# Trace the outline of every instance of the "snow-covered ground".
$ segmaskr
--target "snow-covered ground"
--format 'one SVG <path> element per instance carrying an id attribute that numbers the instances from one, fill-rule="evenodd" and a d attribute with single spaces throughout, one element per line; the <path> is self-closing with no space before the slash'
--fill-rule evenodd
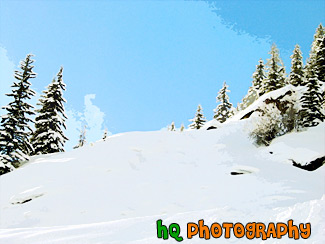
<path id="1" fill-rule="evenodd" d="M 306 240 L 299 239 L 298 243 L 322 243 L 325 239 L 325 167 L 310 172 L 292 166 L 290 159 L 303 163 L 325 154 L 325 123 L 300 133 L 291 133 L 275 139 L 269 147 L 256 147 L 248 137 L 249 119 L 240 121 L 231 121 L 215 130 L 204 130 L 177 132 L 164 131 L 148 132 L 130 132 L 109 137 L 106 141 L 98 142 L 70 152 L 36 157 L 19 169 L 0 177 L 0 243 L 16 244 L 75 243 L 178 243 L 173 239 L 164 240 L 157 239 L 156 220 L 163 219 L 163 224 L 176 223 L 180 224 L 185 243 L 207 242 L 197 236 L 190 240 L 186 240 L 186 223 L 204 219 L 205 224 L 228 222 L 286 222 L 292 218 L 295 224 L 311 222 L 311 237 Z M 209 241 L 221 243 L 240 243 L 244 242 L 261 243 L 261 239 L 250 241 L 245 238 L 239 239 L 233 237 L 227 240 L 222 237 Z M 283 236 L 281 240 L 269 238 L 265 243 L 279 243 L 298 242 Z M 244 173 L 239 175 L 231 175 L 231 172 Z"/>

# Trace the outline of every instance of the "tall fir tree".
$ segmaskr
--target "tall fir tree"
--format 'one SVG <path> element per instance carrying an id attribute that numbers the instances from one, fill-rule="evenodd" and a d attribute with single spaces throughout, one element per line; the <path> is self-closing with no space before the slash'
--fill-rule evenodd
<path id="1" fill-rule="evenodd" d="M 315 71 L 322 90 L 322 101 L 323 111 L 325 111 L 325 35 L 323 35 L 315 56 Z"/>
<path id="2" fill-rule="evenodd" d="M 194 129 L 199 129 L 205 124 L 206 120 L 206 118 L 204 117 L 202 108 L 200 104 L 199 104 L 197 108 L 197 110 L 196 114 L 194 118 L 189 121 L 193 123 L 189 125 L 189 128 Z"/>
<path id="3" fill-rule="evenodd" d="M 265 72 L 265 67 L 262 59 L 260 59 L 258 65 L 256 65 L 256 71 L 253 73 L 252 78 L 253 78 L 252 85 L 253 85 L 252 87 L 257 93 L 258 98 L 259 96 L 263 95 L 263 85 L 265 81 L 266 77 Z"/>
<path id="4" fill-rule="evenodd" d="M 295 47 L 295 48 L 292 55 L 290 56 L 291 60 L 291 71 L 289 77 L 289 83 L 295 86 L 300 86 L 304 85 L 305 81 L 305 79 L 304 68 L 302 58 L 303 60 L 302 54 L 300 48 L 301 47 L 297 44 Z"/>
<path id="5" fill-rule="evenodd" d="M 41 109 L 36 110 L 37 114 L 35 121 L 35 131 L 31 139 L 34 147 L 34 154 L 45 154 L 59 152 L 63 152 L 65 143 L 68 139 L 64 134 L 62 128 L 66 129 L 65 122 L 67 118 L 64 111 L 64 107 L 63 103 L 66 102 L 63 96 L 63 92 L 65 89 L 65 85 L 62 78 L 63 67 L 61 67 L 58 73 L 56 78 L 53 79 L 51 83 L 43 93 L 37 105 L 41 106 Z"/>
<path id="6" fill-rule="evenodd" d="M 325 29 L 321 23 L 316 29 L 314 36 L 313 43 L 312 41 L 311 49 L 310 53 L 309 60 L 311 60 L 311 64 L 314 65 L 315 63 L 315 58 L 318 48 L 319 50 L 320 43 L 322 39 L 322 38 L 325 34 Z"/>
<path id="7" fill-rule="evenodd" d="M 319 81 L 323 84 L 325 83 L 325 34 L 317 39 L 319 45 L 318 46 L 316 50 L 315 59 L 315 70 Z"/>
<path id="8" fill-rule="evenodd" d="M 300 126 L 305 127 L 310 127 L 318 125 L 320 122 L 324 121 L 325 117 L 322 110 L 322 90 L 320 86 L 319 81 L 316 74 L 315 68 L 312 66 L 308 66 L 308 68 L 306 71 L 307 89 L 301 97 L 300 101 L 301 105 L 301 110 L 299 111 L 300 123 L 299 121 Z"/>
<path id="9" fill-rule="evenodd" d="M 30 88 L 31 84 L 29 80 L 36 77 L 36 73 L 34 73 L 32 69 L 34 68 L 33 63 L 32 54 L 28 54 L 25 59 L 20 62 L 20 70 L 16 70 L 14 76 L 16 80 L 11 87 L 13 88 L 12 93 L 6 95 L 13 98 L 13 101 L 6 106 L 3 107 L 7 113 L 3 115 L 1 120 L 0 139 L 1 159 L 4 164 L 10 164 L 16 167 L 19 166 L 19 162 L 28 160 L 29 155 L 34 151 L 29 138 L 32 130 L 28 124 L 34 121 L 29 117 L 35 113 L 32 110 L 34 107 L 26 102 L 36 93 Z M 2 171 L 6 171 L 13 168 L 10 165 L 6 166 L 7 170 L 0 170 Z"/>
<path id="10" fill-rule="evenodd" d="M 325 84 L 325 69 L 324 62 L 325 56 L 324 58 L 325 52 L 324 48 L 325 36 L 325 28 L 324 28 L 321 23 L 316 30 L 316 31 L 314 35 L 314 39 L 311 46 L 311 50 L 310 53 L 305 69 L 306 70 L 314 69 L 318 80 L 322 89 L 323 89 L 322 94 L 322 101 L 323 109 L 325 109 L 325 92 L 324 88 Z M 303 85 L 307 86 L 307 82 Z"/>
<path id="11" fill-rule="evenodd" d="M 218 93 L 218 95 L 216 98 L 217 102 L 221 102 L 220 103 L 214 111 L 214 119 L 218 120 L 221 123 L 225 122 L 231 115 L 232 108 L 232 104 L 229 102 L 229 98 L 227 94 L 227 92 L 231 92 L 227 89 L 228 87 L 228 86 L 225 81 L 223 84 L 223 86 Z"/>
<path id="12" fill-rule="evenodd" d="M 269 53 L 271 56 L 267 63 L 267 77 L 266 77 L 262 91 L 263 94 L 271 91 L 276 90 L 282 87 L 286 84 L 286 81 L 285 68 L 279 54 L 279 51 L 275 44 L 273 44 Z"/>
<path id="13" fill-rule="evenodd" d="M 324 72 L 321 72 L 322 68 L 320 67 L 321 68 L 317 67 L 322 64 L 324 65 L 324 56 L 324 52 L 321 46 L 325 47 L 324 46 L 323 40 L 325 35 L 325 28 L 324 28 L 321 23 L 316 30 L 314 36 L 313 42 L 312 42 L 310 54 L 305 67 L 306 70 L 310 70 L 312 68 L 316 69 L 316 76 L 320 75 L 319 80 L 322 81 L 324 77 Z M 317 61 L 318 58 L 318 63 Z"/>

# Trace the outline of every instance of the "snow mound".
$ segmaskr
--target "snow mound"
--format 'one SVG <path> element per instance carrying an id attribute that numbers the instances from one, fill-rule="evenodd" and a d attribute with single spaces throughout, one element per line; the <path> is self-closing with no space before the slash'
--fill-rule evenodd
<path id="1" fill-rule="evenodd" d="M 244 223 L 256 221 L 264 222 L 293 219 L 297 223 L 311 222 L 312 234 L 309 240 L 316 242 L 322 240 L 324 231 L 324 218 L 325 168 L 321 167 L 314 171 L 306 171 L 292 166 L 289 159 L 305 161 L 317 155 L 325 155 L 325 123 L 300 133 L 291 133 L 275 139 L 269 147 L 255 147 L 247 136 L 247 119 L 223 124 L 220 128 L 213 130 L 201 130 L 178 132 L 163 131 L 126 133 L 109 137 L 106 140 L 65 153 L 37 156 L 21 168 L 0 177 L 0 243 L 136 243 L 174 243 L 173 238 L 166 241 L 157 239 L 155 225 L 157 219 L 162 219 L 164 223 L 178 223 L 186 231 L 186 223 L 204 219 L 206 223 L 219 222 L 240 222 Z M 188 240 L 183 241 L 187 243 L 206 242 L 198 238 Z M 231 242 L 241 243 L 249 240 L 232 238 Z M 289 241 L 283 238 L 283 244 Z"/>

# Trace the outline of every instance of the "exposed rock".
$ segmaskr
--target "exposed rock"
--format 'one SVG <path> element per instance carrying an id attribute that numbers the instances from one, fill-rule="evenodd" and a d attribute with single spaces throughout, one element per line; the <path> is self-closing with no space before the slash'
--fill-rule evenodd
<path id="1" fill-rule="evenodd" d="M 213 126 L 211 126 L 206 129 L 208 130 L 217 129 L 217 127 Z"/>
<path id="2" fill-rule="evenodd" d="M 264 114 L 263 106 L 266 105 L 270 104 L 274 104 L 281 113 L 281 114 L 285 114 L 289 108 L 290 108 L 294 105 L 292 101 L 293 94 L 294 96 L 296 92 L 293 90 L 288 90 L 280 95 L 279 93 L 277 97 L 270 97 L 272 96 L 265 98 L 265 99 L 261 105 L 254 109 L 249 111 L 247 111 L 247 113 L 241 116 L 240 120 L 246 119 L 250 117 L 254 112 L 259 112 L 263 114 Z"/>
<path id="3" fill-rule="evenodd" d="M 309 171 L 313 171 L 317 169 L 322 166 L 325 162 L 325 156 L 321 156 L 323 157 L 320 157 L 304 165 L 301 164 L 296 162 L 292 159 L 289 159 L 293 162 L 293 166 Z"/>

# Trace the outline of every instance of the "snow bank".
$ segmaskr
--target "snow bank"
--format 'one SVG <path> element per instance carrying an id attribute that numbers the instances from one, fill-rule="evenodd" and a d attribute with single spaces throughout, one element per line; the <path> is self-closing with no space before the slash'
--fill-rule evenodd
<path id="1" fill-rule="evenodd" d="M 321 241 L 324 233 L 324 195 L 325 191 L 324 166 L 311 172 L 294 167 L 289 163 L 288 158 L 304 161 L 316 155 L 324 154 L 325 144 L 324 137 L 325 123 L 301 133 L 292 133 L 278 138 L 268 147 L 256 148 L 248 138 L 246 130 L 246 121 L 232 121 L 215 130 L 206 130 L 175 132 L 164 131 L 150 132 L 134 132 L 108 137 L 106 141 L 98 142 L 91 146 L 86 146 L 69 152 L 35 157 L 21 168 L 0 177 L 0 243 L 169 243 L 175 240 L 162 241 L 156 238 L 155 222 L 160 218 L 166 223 L 177 222 L 185 229 L 186 222 L 204 219 L 206 223 L 219 222 L 285 221 L 293 218 L 295 222 L 312 223 L 312 236 L 307 240 Z M 205 242 L 197 237 L 185 243 Z M 241 243 L 248 240 L 232 238 L 231 242 Z M 233 176 L 232 172 L 242 173 Z M 261 243 L 260 239 L 252 243 Z"/>

